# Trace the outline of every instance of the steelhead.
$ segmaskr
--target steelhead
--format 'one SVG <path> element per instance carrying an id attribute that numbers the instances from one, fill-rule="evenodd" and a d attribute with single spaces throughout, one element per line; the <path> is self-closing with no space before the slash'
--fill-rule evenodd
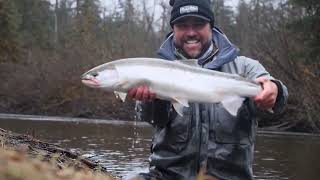
<path id="1" fill-rule="evenodd" d="M 208 103 L 217 103 L 221 102 L 225 109 L 234 116 L 237 114 L 238 110 L 242 104 L 245 97 L 252 97 L 257 95 L 262 89 L 260 85 L 251 80 L 246 79 L 236 74 L 230 74 L 202 68 L 198 65 L 197 60 L 181 60 L 171 61 L 153 58 L 128 58 L 113 61 L 103 64 L 92 69 L 82 75 L 82 83 L 93 88 L 99 88 L 113 92 L 124 101 L 128 90 L 139 85 L 147 85 L 151 91 L 156 93 L 156 98 L 171 101 L 174 108 L 179 115 L 183 116 L 183 107 L 189 107 L 189 102 Z"/>

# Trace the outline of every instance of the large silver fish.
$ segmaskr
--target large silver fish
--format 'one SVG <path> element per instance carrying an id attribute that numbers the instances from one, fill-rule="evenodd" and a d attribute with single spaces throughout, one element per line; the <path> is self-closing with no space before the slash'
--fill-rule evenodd
<path id="1" fill-rule="evenodd" d="M 245 97 L 252 97 L 258 94 L 262 89 L 260 85 L 252 81 L 235 74 L 224 73 L 206 69 L 199 67 L 196 60 L 183 60 L 169 61 L 161 59 L 151 58 L 130 58 L 126 59 L 122 59 L 106 63 L 96 67 L 83 74 L 82 78 L 82 82 L 89 87 L 98 88 L 113 92 L 123 100 L 125 100 L 127 91 L 130 89 L 139 85 L 147 85 L 151 91 L 155 92 L 157 98 L 171 101 L 175 110 L 179 115 L 183 116 L 183 107 L 189 107 L 189 102 L 216 103 L 221 102 L 225 109 L 231 114 L 235 116 Z"/>

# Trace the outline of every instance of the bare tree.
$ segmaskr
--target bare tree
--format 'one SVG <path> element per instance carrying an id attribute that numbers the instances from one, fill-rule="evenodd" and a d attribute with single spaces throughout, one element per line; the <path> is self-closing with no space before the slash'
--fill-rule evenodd
<path id="1" fill-rule="evenodd" d="M 153 26 L 154 28 L 155 11 L 155 0 L 152 1 L 152 3 L 153 3 L 151 7 L 153 7 L 152 11 L 151 9 L 150 11 L 147 7 L 147 2 L 151 3 L 150 2 L 150 0 L 146 1 L 148 0 L 143 0 L 142 3 L 143 8 L 142 15 L 142 20 L 145 25 L 145 29 L 146 29 L 148 35 L 149 35 L 151 34 L 149 33 L 154 31 L 154 30 Z"/>
<path id="2" fill-rule="evenodd" d="M 55 2 L 55 6 L 54 21 L 54 38 L 53 40 L 55 45 L 57 45 L 58 39 L 58 15 L 59 1 L 57 0 Z"/>
<path id="3" fill-rule="evenodd" d="M 161 38 L 165 37 L 165 36 L 169 31 L 169 27 L 170 29 L 169 25 L 170 11 L 170 7 L 167 1 L 162 0 L 159 4 L 161 8 L 161 15 L 159 20 L 161 25 L 160 26 L 160 34 L 159 32 Z"/>

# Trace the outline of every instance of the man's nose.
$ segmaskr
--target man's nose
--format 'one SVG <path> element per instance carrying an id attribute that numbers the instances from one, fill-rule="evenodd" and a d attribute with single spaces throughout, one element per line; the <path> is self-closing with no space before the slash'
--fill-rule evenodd
<path id="1" fill-rule="evenodd" d="M 186 30 L 186 34 L 189 36 L 194 36 L 196 33 L 196 31 L 194 27 L 192 26 L 188 26 Z"/>

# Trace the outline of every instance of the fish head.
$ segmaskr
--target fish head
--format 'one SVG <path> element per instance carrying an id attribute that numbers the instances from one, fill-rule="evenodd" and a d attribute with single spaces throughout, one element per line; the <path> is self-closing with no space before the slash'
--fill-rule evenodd
<path id="1" fill-rule="evenodd" d="M 119 76 L 117 71 L 115 67 L 110 66 L 102 69 L 101 68 L 97 69 L 95 68 L 83 74 L 81 80 L 82 78 L 82 83 L 89 87 L 94 88 L 100 88 L 112 91 L 118 83 L 119 81 Z"/>

